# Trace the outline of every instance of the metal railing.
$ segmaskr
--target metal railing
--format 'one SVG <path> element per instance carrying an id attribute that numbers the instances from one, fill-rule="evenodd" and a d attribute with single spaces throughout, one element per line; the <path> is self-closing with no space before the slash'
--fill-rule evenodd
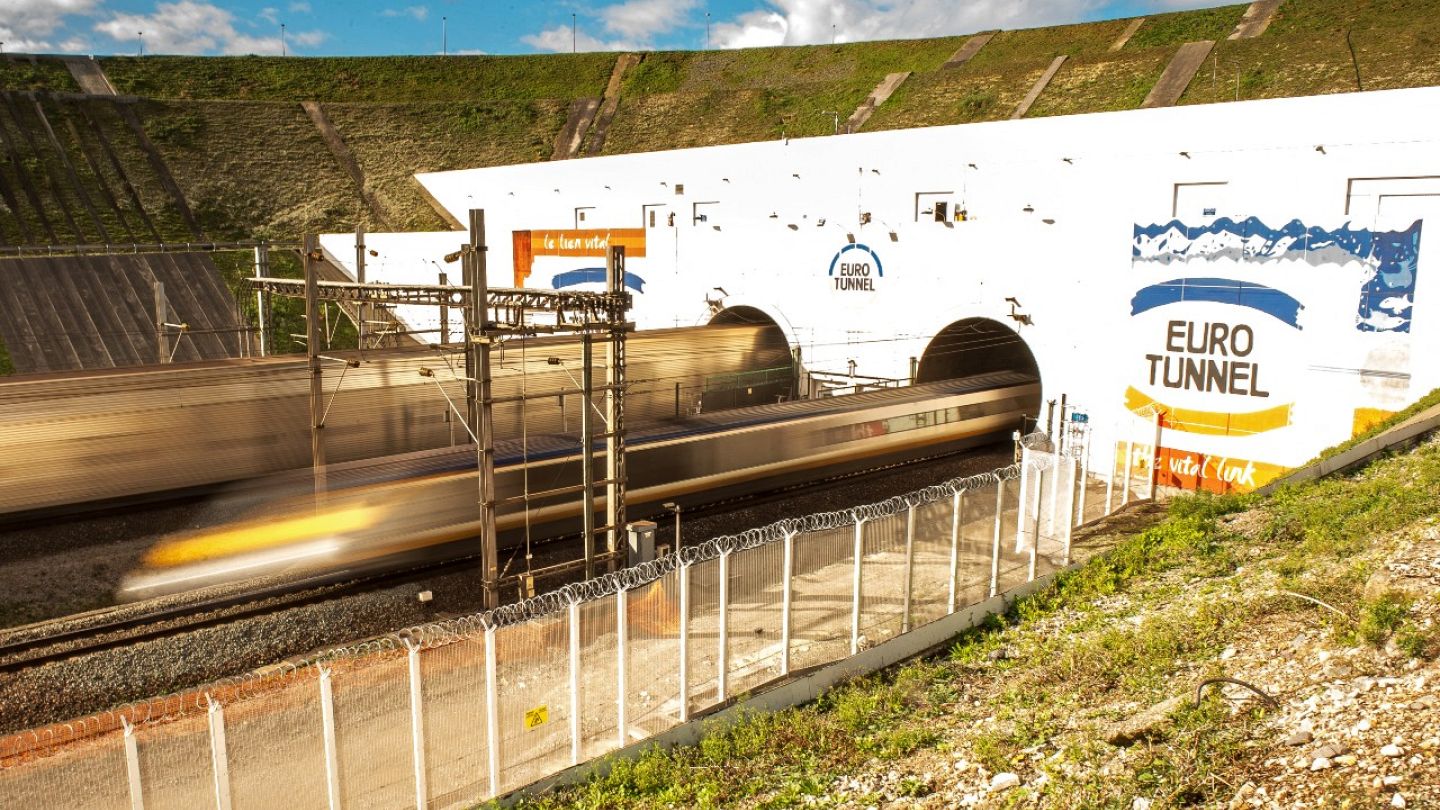
<path id="1" fill-rule="evenodd" d="M 1065 566 L 1070 560 L 1072 529 L 1110 512 L 1102 491 L 1130 490 L 1131 472 L 1094 477 L 1083 454 L 1026 451 L 1021 464 L 849 509 L 805 516 L 684 548 L 679 553 L 476 615 L 424 626 L 158 700 L 0 740 L 0 806 L 124 808 L 274 806 L 303 807 L 460 807 L 503 794 L 573 765 L 660 733 L 756 688 L 840 659 Z"/>

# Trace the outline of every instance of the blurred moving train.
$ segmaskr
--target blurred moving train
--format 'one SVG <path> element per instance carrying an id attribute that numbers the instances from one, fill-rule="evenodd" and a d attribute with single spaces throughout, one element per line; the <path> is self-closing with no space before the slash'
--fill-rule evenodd
<path id="1" fill-rule="evenodd" d="M 1020 425 L 1024 414 L 1036 414 L 1041 390 L 1034 376 L 1013 372 L 995 372 L 935 383 L 818 400 L 785 402 L 688 417 L 630 432 L 627 437 L 628 505 L 632 517 L 655 511 L 664 500 L 700 503 L 1001 440 Z M 431 453 L 418 460 L 428 473 L 396 481 L 373 483 L 374 470 L 358 475 L 362 483 L 317 499 L 309 493 L 268 505 L 264 513 L 243 522 L 168 538 L 155 546 L 121 588 L 122 599 L 139 599 L 261 576 L 310 577 L 323 572 L 338 579 L 361 572 L 458 555 L 456 544 L 479 535 L 473 454 Z M 579 441 L 571 434 L 550 434 L 497 448 L 497 495 L 502 500 L 580 483 Z M 502 548 L 523 542 L 527 529 L 535 540 L 577 532 L 582 508 L 574 492 L 531 502 L 528 515 L 517 503 L 498 509 L 497 526 Z M 438 471 L 436 464 L 463 465 L 469 469 Z"/>
<path id="2" fill-rule="evenodd" d="M 61 375 L 40 375 L 0 382 L 0 430 L 6 449 L 0 456 L 0 515 L 214 485 L 310 466 L 309 372 L 304 358 L 291 357 L 186 364 Z M 464 358 L 431 350 L 367 352 L 358 369 L 328 361 L 324 379 L 327 414 L 324 431 L 327 461 L 333 463 L 469 443 L 464 423 L 453 418 L 446 396 L 465 409 Z M 784 335 L 773 325 L 721 325 L 637 332 L 628 341 L 626 415 L 632 427 L 681 412 L 775 401 L 792 388 L 792 362 Z M 581 364 L 579 343 L 573 339 L 541 338 L 510 344 L 494 355 L 494 396 L 578 388 Z M 529 432 L 561 432 L 576 427 L 579 399 L 576 395 L 529 401 L 525 413 Z M 493 418 L 498 439 L 520 436 L 520 403 L 497 403 Z M 434 369 L 433 379 L 420 376 L 422 366 Z M 603 365 L 604 351 L 595 351 L 597 366 Z"/>

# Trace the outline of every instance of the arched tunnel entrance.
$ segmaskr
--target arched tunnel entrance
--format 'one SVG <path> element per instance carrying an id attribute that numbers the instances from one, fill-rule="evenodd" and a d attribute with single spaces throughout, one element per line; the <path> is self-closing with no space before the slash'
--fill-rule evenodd
<path id="1" fill-rule="evenodd" d="M 765 311 L 749 306 L 735 306 L 718 311 L 709 322 L 708 327 L 717 327 L 714 339 L 725 341 L 724 346 L 744 351 L 749 358 L 744 370 L 705 376 L 699 399 L 700 409 L 706 412 L 775 402 L 795 396 L 796 369 L 788 340 L 782 328 Z"/>
<path id="2" fill-rule="evenodd" d="M 915 382 L 919 384 L 1003 371 L 1019 372 L 1040 381 L 1038 364 L 1031 350 L 1020 335 L 1003 324 L 987 318 L 975 317 L 954 322 L 942 329 L 928 344 L 919 361 Z M 1022 411 L 1028 417 L 1039 418 L 1042 404 L 1038 388 L 1032 400 L 1021 404 Z M 1025 430 L 1027 425 L 1023 419 L 1016 427 Z"/>
<path id="3" fill-rule="evenodd" d="M 1038 363 L 1025 341 L 1014 331 L 999 322 L 985 318 L 975 317 L 954 322 L 941 330 L 926 348 L 919 362 L 915 383 L 933 382 L 977 374 L 1001 371 L 1016 371 L 1039 379 Z"/>

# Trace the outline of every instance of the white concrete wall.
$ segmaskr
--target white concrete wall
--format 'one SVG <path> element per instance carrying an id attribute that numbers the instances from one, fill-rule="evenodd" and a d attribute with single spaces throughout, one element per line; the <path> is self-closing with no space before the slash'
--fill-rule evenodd
<path id="1" fill-rule="evenodd" d="M 634 310 L 642 328 L 703 323 L 711 317 L 706 298 L 765 310 L 784 328 L 811 368 L 843 372 L 853 358 L 860 373 L 902 378 L 936 332 L 962 317 L 983 316 L 1013 325 L 1006 297 L 1016 297 L 1034 323 L 1019 330 L 1040 363 L 1047 399 L 1065 393 L 1089 413 L 1100 440 L 1144 429 L 1129 405 L 1151 397 L 1170 414 L 1163 445 L 1187 452 L 1210 479 L 1225 458 L 1237 484 L 1262 483 L 1269 465 L 1292 466 L 1351 434 L 1359 408 L 1395 410 L 1440 384 L 1435 351 L 1438 328 L 1425 268 L 1439 236 L 1422 234 L 1414 286 L 1374 297 L 1389 301 L 1367 321 L 1389 331 L 1358 330 L 1360 294 L 1379 264 L 1370 249 L 1302 251 L 1252 233 L 1205 235 L 1194 242 L 1142 237 L 1138 229 L 1179 219 L 1187 228 L 1254 217 L 1275 231 L 1296 220 L 1319 231 L 1401 232 L 1428 216 L 1440 220 L 1440 89 L 1430 88 L 1012 121 L 782 141 L 418 175 L 429 192 L 462 222 L 469 208 L 486 209 L 492 285 L 512 277 L 512 230 L 640 227 L 654 205 L 657 227 L 647 229 L 646 258 L 631 258 L 627 268 L 646 282 Z M 1254 344 L 1243 361 L 1259 367 L 1260 396 L 1151 385 L 1149 354 L 1183 362 L 1188 352 L 1166 352 L 1169 323 L 1175 321 L 1249 326 Z M 1133 313 L 1137 292 L 1181 277 L 1261 284 L 1277 293 L 1247 290 L 1248 301 L 1299 301 L 1296 324 L 1254 306 L 1188 300 Z M 884 268 L 870 290 L 838 290 L 827 272 L 849 235 L 872 249 Z M 604 264 L 600 258 L 537 257 L 529 285 L 549 288 L 554 273 Z M 966 210 L 969 220 L 942 224 L 923 214 L 937 197 Z M 1230 436 L 1203 426 L 1226 414 L 1238 415 Z M 1191 360 L 1238 360 L 1212 351 Z M 1410 291 L 1414 296 L 1413 320 L 1403 325 Z M 423 266 L 436 257 L 416 254 L 407 261 Z M 1340 236 L 1363 245 L 1365 234 Z"/>

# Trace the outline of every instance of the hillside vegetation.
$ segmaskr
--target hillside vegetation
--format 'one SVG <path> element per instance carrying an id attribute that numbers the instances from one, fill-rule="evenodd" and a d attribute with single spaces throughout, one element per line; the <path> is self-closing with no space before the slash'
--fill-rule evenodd
<path id="1" fill-rule="evenodd" d="M 1439 10 L 1433 0 L 1289 0 L 1263 35 L 1252 40 L 1226 40 L 1246 9 L 1244 4 L 1148 16 L 1120 50 L 1111 50 L 1130 19 L 1000 32 L 961 67 L 941 67 L 969 37 L 720 51 L 650 53 L 626 74 L 604 152 L 621 153 L 832 133 L 889 72 L 913 74 L 865 126 L 872 130 L 1006 119 L 1055 55 L 1069 58 L 1028 114 L 1038 116 L 1137 108 L 1181 43 L 1216 39 L 1217 49 L 1180 101 L 1185 104 L 1355 90 L 1376 89 L 1440 83 L 1440 39 L 1425 22 Z M 574 99 L 602 97 L 617 57 L 610 53 L 558 55 L 336 58 L 109 56 L 97 60 L 119 92 L 144 99 L 135 109 L 207 235 L 295 237 L 306 231 L 348 230 L 354 227 L 443 228 L 413 182 L 414 172 L 545 160 Z M 94 241 L 101 235 L 80 214 L 77 193 L 65 186 L 42 142 L 30 156 L 20 131 L 38 129 L 23 108 L 19 121 L 9 121 L 22 153 L 0 164 L 0 172 L 19 189 L 20 172 L 33 172 L 59 242 Z M 127 130 L 96 111 L 129 169 L 163 239 L 189 236 Z M 79 88 L 58 60 L 0 55 L 0 90 L 75 93 Z M 299 108 L 300 101 L 318 101 L 357 161 L 372 207 Z M 106 183 L 123 209 L 116 178 L 92 178 L 84 144 L 68 144 L 83 191 L 102 202 Z M 13 216 L 41 231 L 38 213 L 0 213 L 0 241 L 26 241 Z M 144 234 L 149 228 L 103 213 L 120 236 Z M 56 99 L 49 107 L 79 104 Z M 81 125 L 81 139 L 96 139 Z"/>

